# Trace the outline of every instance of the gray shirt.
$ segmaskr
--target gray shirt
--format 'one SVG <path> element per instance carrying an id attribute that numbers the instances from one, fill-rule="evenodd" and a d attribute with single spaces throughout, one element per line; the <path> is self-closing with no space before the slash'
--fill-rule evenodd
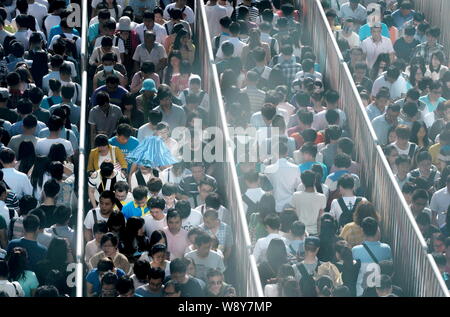
<path id="1" fill-rule="evenodd" d="M 160 292 L 156 293 L 151 292 L 148 288 L 148 284 L 146 284 L 146 285 L 138 287 L 135 292 L 137 294 L 143 297 L 163 297 L 163 294 L 161 289 Z"/>
<path id="2" fill-rule="evenodd" d="M 186 124 L 186 114 L 183 108 L 174 104 L 172 104 L 171 109 L 167 112 L 163 110 L 160 106 L 158 106 L 153 110 L 158 110 L 162 112 L 163 116 L 162 121 L 163 121 L 169 124 L 171 130 L 178 127 L 184 127 Z"/>
<path id="3" fill-rule="evenodd" d="M 72 124 L 78 125 L 78 124 L 80 120 L 80 107 L 72 103 L 60 103 L 62 104 L 57 104 L 52 106 L 49 110 L 50 114 L 53 114 L 53 111 L 63 105 L 65 105 L 69 106 L 70 110 L 70 120 Z"/>
<path id="4" fill-rule="evenodd" d="M 67 130 L 66 128 L 62 128 L 59 137 L 66 140 L 70 141 L 71 144 L 74 151 L 78 150 L 79 146 L 78 138 L 76 137 L 75 133 L 71 130 Z M 49 128 L 45 128 L 40 131 L 39 136 L 41 138 L 47 138 L 50 134 Z"/>
<path id="5" fill-rule="evenodd" d="M 107 114 L 101 110 L 100 106 L 97 105 L 90 110 L 89 115 L 88 123 L 96 126 L 97 133 L 100 131 L 106 132 L 108 137 L 112 137 L 116 129 L 117 121 L 122 117 L 122 113 L 121 108 L 115 105 L 110 104 L 109 112 Z"/>
<path id="6" fill-rule="evenodd" d="M 381 115 L 372 120 L 372 125 L 376 135 L 381 145 L 384 145 L 388 143 L 388 135 L 389 129 L 394 125 L 392 125 L 386 121 L 385 116 L 386 115 Z"/>
<path id="7" fill-rule="evenodd" d="M 8 147 L 13 150 L 16 154 L 17 155 L 18 154 L 18 150 L 20 146 L 20 144 L 24 141 L 31 141 L 36 148 L 37 139 L 39 139 L 37 137 L 33 135 L 31 136 L 20 134 L 21 135 L 17 135 L 11 138 L 10 142 L 8 143 Z"/>
<path id="8" fill-rule="evenodd" d="M 205 258 L 200 258 L 197 253 L 197 249 L 186 254 L 185 257 L 193 260 L 195 264 L 196 268 L 196 277 L 205 281 L 207 280 L 206 274 L 209 269 L 217 269 L 223 272 L 225 268 L 222 257 L 216 252 L 210 249 L 209 255 Z"/>

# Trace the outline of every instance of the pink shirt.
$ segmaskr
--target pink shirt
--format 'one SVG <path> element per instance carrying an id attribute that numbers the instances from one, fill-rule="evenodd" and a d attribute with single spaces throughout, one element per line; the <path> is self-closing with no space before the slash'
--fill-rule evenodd
<path id="1" fill-rule="evenodd" d="M 182 228 L 179 233 L 175 235 L 172 234 L 168 228 L 169 227 L 165 227 L 163 230 L 167 237 L 168 243 L 168 248 L 167 248 L 170 253 L 170 260 L 172 260 L 176 258 L 182 258 L 184 255 L 186 249 L 189 245 L 188 238 L 188 232 Z"/>
<path id="2" fill-rule="evenodd" d="M 142 87 L 143 81 L 144 81 L 142 72 L 138 72 L 133 76 L 130 88 L 132 93 L 139 92 L 139 91 Z M 153 79 L 155 82 L 156 88 L 158 88 L 160 84 L 160 79 L 158 74 L 154 73 L 150 75 L 150 79 Z"/>

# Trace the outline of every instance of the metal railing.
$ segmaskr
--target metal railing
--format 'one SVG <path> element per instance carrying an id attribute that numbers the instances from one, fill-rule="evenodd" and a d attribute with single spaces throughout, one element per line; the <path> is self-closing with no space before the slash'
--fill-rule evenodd
<path id="1" fill-rule="evenodd" d="M 79 157 L 78 158 L 79 165 L 78 174 L 78 203 L 77 207 L 76 234 L 76 256 L 75 260 L 76 266 L 76 297 L 83 297 L 84 285 L 84 240 L 83 231 L 84 209 L 84 203 L 85 191 L 87 190 L 85 181 L 86 169 L 85 161 L 86 151 L 85 145 L 86 145 L 87 126 L 86 124 L 87 120 L 86 116 L 88 111 L 87 106 L 87 84 L 88 80 L 87 73 L 87 46 L 88 16 L 88 0 L 82 0 L 82 39 L 80 63 L 81 65 L 81 80 L 82 93 L 81 100 L 80 123 Z"/>
<path id="2" fill-rule="evenodd" d="M 211 126 L 216 126 L 223 133 L 224 139 L 224 147 L 223 151 L 226 162 L 219 163 L 220 173 L 223 173 L 223 179 L 225 198 L 228 204 L 228 208 L 232 215 L 234 240 L 235 241 L 234 252 L 235 265 L 233 268 L 235 277 L 235 281 L 234 285 L 238 296 L 257 297 L 263 297 L 263 291 L 255 259 L 251 253 L 251 242 L 248 230 L 248 226 L 242 203 L 242 197 L 239 185 L 234 157 L 234 150 L 229 133 L 222 96 L 220 89 L 218 73 L 214 61 L 209 29 L 205 12 L 203 0 L 196 0 L 196 22 L 195 26 L 198 43 L 200 57 L 202 81 L 205 90 L 207 90 L 210 98 L 210 104 Z"/>
<path id="3" fill-rule="evenodd" d="M 411 296 L 449 297 L 449 293 L 432 256 L 427 253 L 427 245 L 403 196 L 380 146 L 357 90 L 348 67 L 343 58 L 319 0 L 300 0 L 303 8 L 303 21 L 305 29 L 309 30 L 311 43 L 317 55 L 326 82 L 340 93 L 340 106 L 346 113 L 350 130 L 354 141 L 358 160 L 361 164 L 361 184 L 364 184 L 368 198 L 374 203 L 381 218 L 380 224 L 383 240 L 391 246 L 394 258 L 395 274 L 394 280 L 402 287 L 406 295 Z"/>
<path id="4" fill-rule="evenodd" d="M 436 26 L 440 27 L 441 29 L 440 43 L 443 44 L 446 49 L 450 48 L 450 25 L 446 19 L 448 18 L 447 15 L 450 10 L 450 1 L 446 0 L 415 0 L 414 2 L 416 10 L 424 13 L 427 21 Z"/>

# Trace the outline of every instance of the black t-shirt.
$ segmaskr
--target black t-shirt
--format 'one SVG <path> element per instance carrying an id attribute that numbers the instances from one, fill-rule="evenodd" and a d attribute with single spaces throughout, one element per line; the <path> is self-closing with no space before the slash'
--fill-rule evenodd
<path id="1" fill-rule="evenodd" d="M 6 108 L 0 108 L 0 118 L 10 122 L 11 124 L 16 123 L 19 117 L 18 114 L 10 109 Z"/>
<path id="2" fill-rule="evenodd" d="M 40 121 L 46 124 L 48 123 L 50 117 L 50 113 L 49 111 L 45 109 L 40 108 L 33 112 L 33 116 L 34 114 L 39 122 Z"/>
<path id="3" fill-rule="evenodd" d="M 190 277 L 187 283 L 184 284 L 180 284 L 181 293 L 181 297 L 204 297 L 205 293 L 202 287 L 200 282 L 196 278 Z"/>
<path id="4" fill-rule="evenodd" d="M 419 40 L 414 39 L 413 42 L 409 43 L 409 44 L 405 42 L 404 38 L 400 38 L 395 42 L 394 47 L 397 57 L 402 59 L 408 63 L 411 59 L 412 57 L 413 51 L 418 44 L 420 44 Z"/>
<path id="5" fill-rule="evenodd" d="M 50 206 L 42 205 L 38 208 L 35 209 L 41 209 L 44 213 L 46 218 L 46 226 L 44 227 L 48 228 L 54 224 L 55 224 L 54 216 L 54 212 L 56 208 L 56 206 Z"/>

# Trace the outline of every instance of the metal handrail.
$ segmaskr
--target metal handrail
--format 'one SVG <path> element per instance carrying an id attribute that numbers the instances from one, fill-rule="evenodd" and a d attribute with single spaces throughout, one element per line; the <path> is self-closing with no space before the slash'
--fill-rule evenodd
<path id="1" fill-rule="evenodd" d="M 217 109 L 219 110 L 219 114 L 217 122 L 221 129 L 224 137 L 225 145 L 226 171 L 230 173 L 229 177 L 231 180 L 233 193 L 228 193 L 237 200 L 230 203 L 234 204 L 233 213 L 233 218 L 235 226 L 234 230 L 239 230 L 243 237 L 243 241 L 237 241 L 240 248 L 246 252 L 244 255 L 248 259 L 240 259 L 249 266 L 243 270 L 243 276 L 237 278 L 244 278 L 240 282 L 246 283 L 247 287 L 244 294 L 240 296 L 246 296 L 263 297 L 263 292 L 255 259 L 251 253 L 251 241 L 247 221 L 245 214 L 241 197 L 242 197 L 239 184 L 234 157 L 234 152 L 233 143 L 229 133 L 223 100 L 220 88 L 218 72 L 214 60 L 211 40 L 209 36 L 205 36 L 206 49 L 206 53 L 208 57 L 209 71 L 211 71 L 212 83 L 211 88 L 215 90 L 216 94 Z M 210 33 L 203 1 L 197 0 L 196 4 L 200 17 L 203 22 L 204 34 L 209 35 Z M 250 272 L 251 276 L 244 276 Z M 253 282 L 253 286 L 248 284 Z"/>
<path id="2" fill-rule="evenodd" d="M 80 117 L 80 134 L 79 155 L 78 160 L 79 164 L 78 177 L 78 194 L 77 217 L 76 246 L 76 281 L 76 297 L 83 297 L 84 268 L 84 245 L 83 226 L 84 212 L 85 182 L 85 174 L 86 170 L 85 163 L 85 150 L 87 127 L 86 123 L 87 103 L 87 84 L 88 80 L 87 73 L 87 40 L 87 36 L 88 16 L 88 0 L 82 0 L 82 29 L 81 60 L 80 59 L 82 75 L 82 88 Z"/>
<path id="3" fill-rule="evenodd" d="M 365 144 L 355 144 L 365 148 L 359 148 L 360 152 L 366 149 L 368 153 L 359 153 L 363 162 L 367 167 L 365 171 L 369 185 L 369 194 L 373 195 L 373 202 L 379 208 L 390 203 L 399 208 L 392 210 L 385 210 L 381 208 L 382 217 L 381 228 L 388 233 L 384 235 L 384 240 L 391 240 L 393 247 L 394 254 L 399 253 L 406 254 L 410 251 L 415 258 L 412 263 L 409 258 L 395 257 L 394 263 L 402 262 L 395 266 L 404 270 L 397 270 L 399 276 L 404 276 L 406 271 L 411 274 L 409 281 L 405 277 L 402 281 L 407 287 L 406 291 L 419 296 L 442 296 L 449 297 L 449 293 L 432 256 L 427 253 L 427 245 L 403 196 L 380 146 L 349 70 L 348 65 L 343 62 L 342 55 L 326 18 L 325 13 L 319 0 L 303 0 L 303 4 L 310 9 L 319 11 L 320 17 L 309 22 L 322 25 L 321 29 L 325 28 L 327 36 L 325 50 L 318 50 L 319 58 L 323 58 L 328 63 L 338 63 L 338 69 L 333 69 L 333 75 L 326 71 L 326 77 L 332 77 L 331 84 L 339 87 L 341 95 L 349 97 L 347 109 L 357 112 L 353 114 L 363 122 L 350 122 L 354 136 L 369 135 L 369 139 L 365 140 Z M 383 194 L 392 195 L 392 189 L 395 193 L 392 198 L 400 202 L 399 206 L 396 202 L 386 201 L 387 197 L 381 197 L 380 193 L 387 188 L 377 188 L 369 183 L 376 181 L 380 182 L 381 186 L 385 185 L 390 192 Z M 402 239 L 401 234 L 398 230 L 404 229 L 410 239 Z M 322 47 L 324 43 L 313 43 Z M 356 110 L 352 102 L 356 101 Z M 419 279 L 412 279 L 414 274 Z M 374 157 L 367 157 L 370 153 Z M 406 243 L 407 249 L 403 248 Z M 326 68 L 326 64 L 321 67 Z M 338 81 L 335 76 L 338 76 Z"/>

